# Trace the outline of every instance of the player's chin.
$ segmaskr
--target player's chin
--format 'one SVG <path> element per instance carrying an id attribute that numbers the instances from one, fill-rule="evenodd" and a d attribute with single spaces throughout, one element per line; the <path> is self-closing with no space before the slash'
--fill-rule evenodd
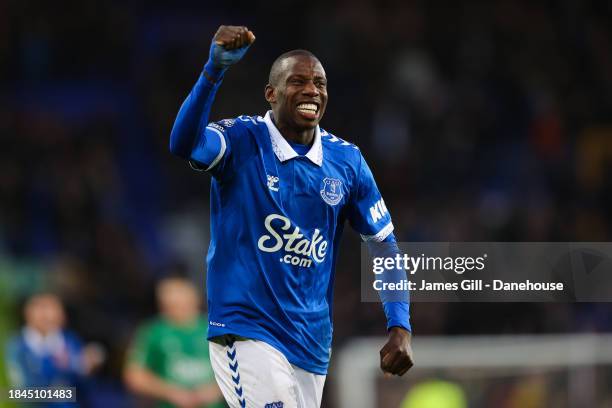
<path id="1" fill-rule="evenodd" d="M 299 112 L 295 112 L 294 121 L 298 128 L 305 129 L 314 129 L 319 123 L 322 117 L 322 112 L 319 112 L 315 115 L 311 115 L 307 116 L 303 115 Z"/>

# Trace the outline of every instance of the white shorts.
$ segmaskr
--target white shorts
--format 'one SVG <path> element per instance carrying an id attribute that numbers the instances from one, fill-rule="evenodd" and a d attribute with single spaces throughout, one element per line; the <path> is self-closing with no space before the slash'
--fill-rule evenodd
<path id="1" fill-rule="evenodd" d="M 217 382 L 229 406 L 235 408 L 320 408 L 323 389 L 326 376 L 310 373 L 289 363 L 285 356 L 281 352 L 264 342 L 255 340 L 239 340 L 224 346 L 213 342 L 209 342 L 210 355 L 213 369 Z"/>

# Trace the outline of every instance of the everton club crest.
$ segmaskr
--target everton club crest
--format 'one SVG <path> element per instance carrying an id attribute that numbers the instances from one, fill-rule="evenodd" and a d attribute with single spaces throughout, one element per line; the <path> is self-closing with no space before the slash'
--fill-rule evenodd
<path id="1" fill-rule="evenodd" d="M 322 182 L 322 189 L 320 190 L 320 194 L 323 200 L 328 204 L 332 206 L 338 204 L 341 200 L 343 196 L 342 189 L 342 182 L 338 179 L 325 177 Z"/>

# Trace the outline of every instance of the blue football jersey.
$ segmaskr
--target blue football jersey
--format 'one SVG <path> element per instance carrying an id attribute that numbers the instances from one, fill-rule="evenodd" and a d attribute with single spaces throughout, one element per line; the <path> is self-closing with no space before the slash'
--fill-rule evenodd
<path id="1" fill-rule="evenodd" d="M 331 310 L 335 263 L 345 220 L 366 240 L 382 241 L 393 231 L 391 218 L 369 168 L 357 147 L 317 127 L 313 143 L 306 154 L 300 156 L 281 135 L 268 112 L 265 116 L 242 116 L 209 124 L 191 154 L 191 167 L 212 173 L 211 198 L 211 239 L 207 259 L 208 268 L 207 283 L 209 322 L 209 339 L 226 333 L 264 341 L 281 351 L 291 363 L 313 373 L 326 374 L 329 361 L 332 333 Z"/>

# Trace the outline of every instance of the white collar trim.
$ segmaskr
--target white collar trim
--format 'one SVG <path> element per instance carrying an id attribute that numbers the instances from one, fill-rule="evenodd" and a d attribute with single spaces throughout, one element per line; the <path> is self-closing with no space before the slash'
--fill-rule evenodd
<path id="1" fill-rule="evenodd" d="M 264 121 L 268 129 L 270 136 L 273 150 L 279 160 L 283 162 L 299 156 L 282 135 L 275 125 L 272 119 L 272 111 L 268 111 L 264 117 Z M 318 124 L 315 130 L 313 145 L 305 156 L 312 162 L 318 166 L 322 166 L 323 156 L 320 131 Z"/>

